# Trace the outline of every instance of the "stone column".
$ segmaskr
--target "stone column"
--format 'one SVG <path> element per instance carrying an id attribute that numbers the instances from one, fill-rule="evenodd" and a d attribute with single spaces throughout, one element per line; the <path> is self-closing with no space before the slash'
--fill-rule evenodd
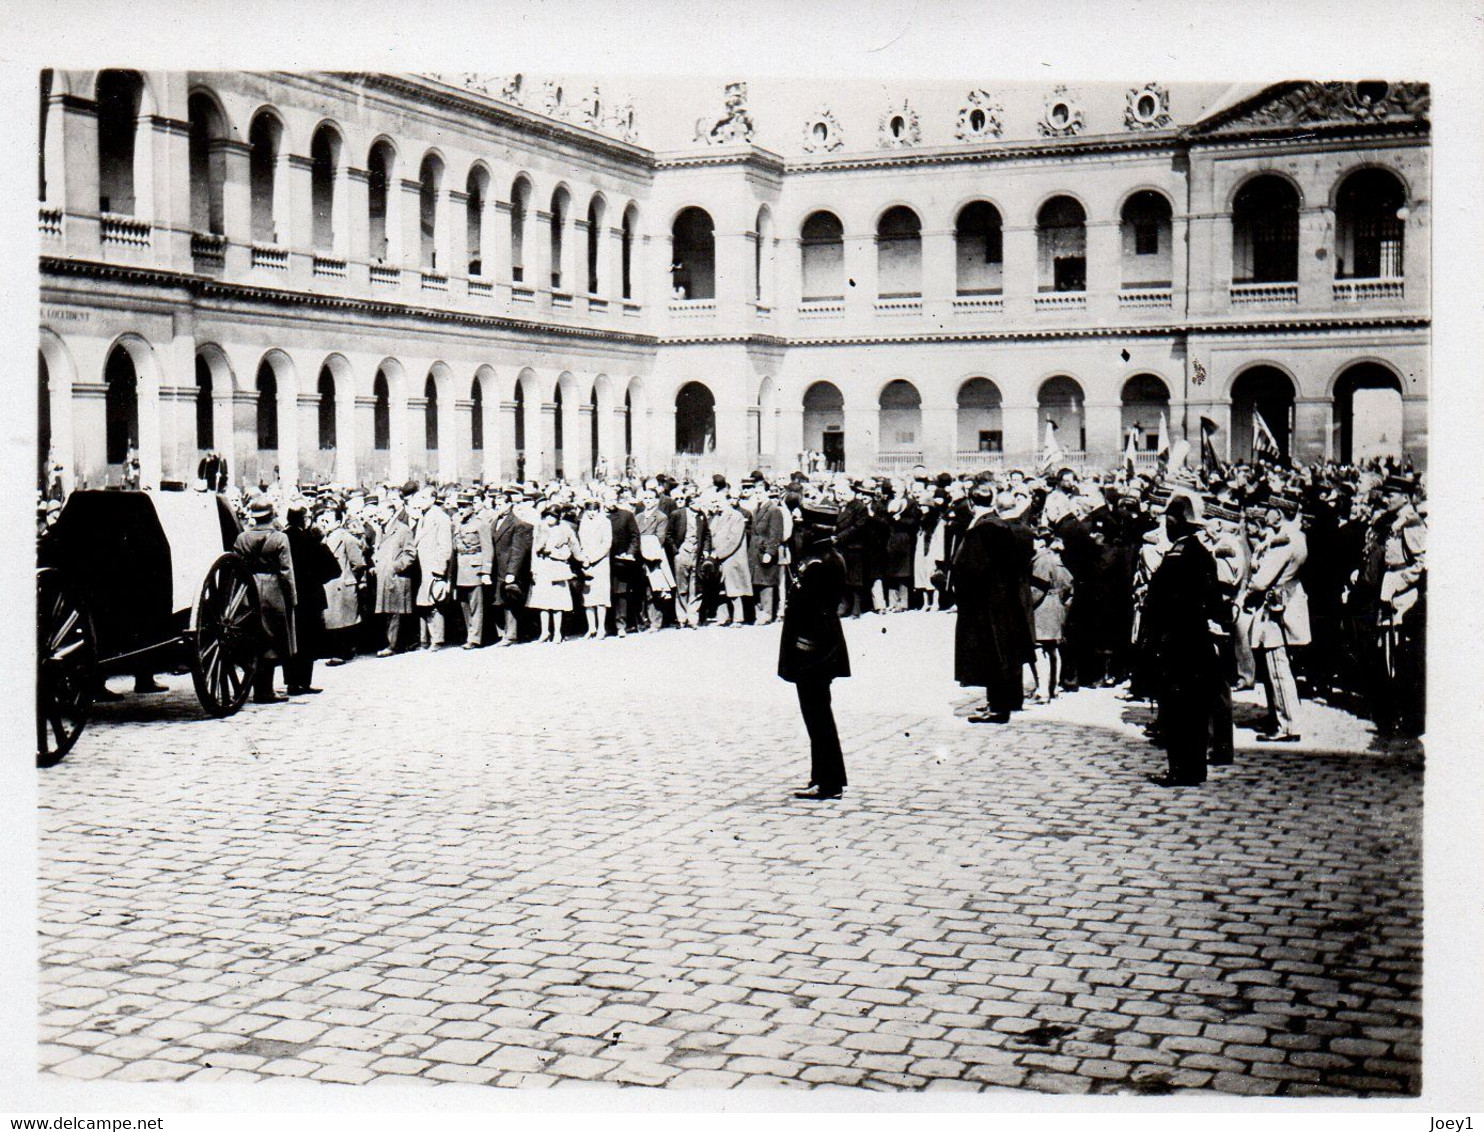
<path id="1" fill-rule="evenodd" d="M 855 406 L 847 399 L 843 412 L 843 422 L 845 437 L 845 469 L 851 476 L 866 476 L 874 473 L 880 445 L 879 438 L 879 406 Z"/>
<path id="2" fill-rule="evenodd" d="M 1001 415 L 1004 437 L 1004 453 L 1007 466 L 1035 466 L 1039 460 L 1041 443 L 1044 430 L 1041 426 L 1038 403 L 1006 403 L 1002 404 Z"/>
<path id="3" fill-rule="evenodd" d="M 333 452 L 322 450 L 319 446 L 319 423 L 318 418 L 321 396 L 317 391 L 297 394 L 297 427 L 298 431 L 297 462 L 303 478 L 309 480 L 321 478 L 332 479 L 334 474 Z M 337 429 L 337 447 L 339 440 Z"/>
<path id="4" fill-rule="evenodd" d="M 803 434 L 803 410 L 800 404 L 789 407 L 783 407 L 778 410 L 775 443 L 775 471 L 791 470 L 798 466 L 798 458 L 805 445 Z"/>
<path id="5" fill-rule="evenodd" d="M 337 215 L 340 219 L 336 227 L 337 253 L 347 258 L 347 278 L 351 290 L 363 293 L 369 288 L 370 229 L 369 218 L 369 171 L 358 168 L 344 168 L 337 180 L 337 195 L 344 185 L 345 210 L 340 212 L 340 201 L 336 200 Z"/>
<path id="6" fill-rule="evenodd" d="M 1084 401 L 1084 416 L 1087 435 L 1086 449 L 1089 469 L 1110 467 L 1118 463 L 1122 450 L 1121 422 L 1122 416 L 1122 400 Z M 1171 421 L 1172 433 L 1178 434 L 1179 422 L 1177 417 Z"/>
<path id="7" fill-rule="evenodd" d="M 74 381 L 73 386 L 73 411 L 76 485 L 80 487 L 101 488 L 107 484 L 108 470 L 106 446 L 106 408 L 107 386 L 104 382 Z"/>
<path id="8" fill-rule="evenodd" d="M 312 179 L 313 163 L 309 158 L 294 154 L 281 154 L 278 160 L 275 182 L 274 217 L 278 245 L 289 252 L 289 282 L 296 289 L 308 289 L 312 275 L 313 220 Z"/>
<path id="9" fill-rule="evenodd" d="M 230 278 L 242 279 L 250 269 L 251 222 L 250 145 L 232 140 L 220 139 L 211 142 L 210 151 L 213 163 L 220 162 L 222 170 L 223 226 L 226 239 L 224 273 Z"/>
<path id="10" fill-rule="evenodd" d="M 1298 268 L 1299 307 L 1302 311 L 1327 310 L 1333 308 L 1334 250 L 1335 216 L 1333 210 L 1326 205 L 1301 209 L 1299 219 Z"/>
<path id="11" fill-rule="evenodd" d="M 931 473 L 955 467 L 957 440 L 957 401 L 951 402 L 924 399 L 920 411 L 922 432 L 920 445 L 924 464 Z"/>
<path id="12" fill-rule="evenodd" d="M 847 233 L 843 240 L 844 288 L 847 322 L 856 327 L 869 326 L 874 316 L 874 303 L 877 296 L 877 248 L 874 234 L 858 235 Z M 847 446 L 850 443 L 847 424 Z M 874 462 L 874 441 L 871 455 Z"/>
<path id="13" fill-rule="evenodd" d="M 923 311 L 925 317 L 936 322 L 946 322 L 952 317 L 953 303 L 957 288 L 956 232 L 951 229 L 924 229 L 921 234 Z"/>
<path id="14" fill-rule="evenodd" d="M 426 442 L 426 421 L 427 397 L 407 397 L 403 413 L 405 448 L 409 476 L 414 479 L 422 481 L 437 478 L 432 462 L 434 454 L 429 451 Z"/>
<path id="15" fill-rule="evenodd" d="M 577 462 L 569 474 L 569 478 L 580 479 L 588 477 L 594 466 L 595 455 L 592 443 L 592 432 L 594 421 L 594 408 L 589 402 L 577 406 L 576 418 L 577 436 L 567 440 L 568 451 L 576 454 Z"/>
<path id="16" fill-rule="evenodd" d="M 467 233 L 464 221 L 464 206 L 467 201 L 467 193 L 443 186 L 435 193 L 434 270 L 446 276 L 467 275 Z"/>
<path id="17" fill-rule="evenodd" d="M 496 471 L 499 479 L 515 479 L 517 453 L 516 442 L 516 420 L 518 405 L 513 401 L 503 401 L 498 403 L 497 414 L 497 427 L 499 438 L 497 450 L 498 465 Z"/>
<path id="18" fill-rule="evenodd" d="M 459 403 L 452 394 L 451 381 L 439 387 L 437 410 L 437 424 L 439 445 L 436 462 L 430 459 L 430 472 L 436 467 L 437 478 L 442 483 L 452 482 L 459 477 L 467 432 L 459 427 L 461 417 L 458 411 Z M 466 413 L 461 419 L 467 421 Z"/>
<path id="19" fill-rule="evenodd" d="M 361 395 L 353 398 L 353 409 L 356 422 L 354 430 L 353 473 L 359 469 L 360 474 L 376 476 L 380 470 L 378 464 L 378 452 L 375 447 L 375 414 L 376 398 L 372 395 Z M 348 448 L 347 438 L 337 438 L 342 452 Z M 351 483 L 360 482 L 354 474 L 344 481 Z"/>
<path id="20" fill-rule="evenodd" d="M 97 260 L 101 254 L 98 216 L 100 201 L 99 170 L 99 143 L 96 103 L 73 95 L 53 93 L 48 104 L 47 150 L 48 205 L 64 209 L 63 248 L 68 256 Z"/>
<path id="21" fill-rule="evenodd" d="M 1118 320 L 1118 296 L 1122 283 L 1122 267 L 1121 224 L 1115 220 L 1086 222 L 1087 318 L 1093 325 L 1106 325 Z M 1091 432 L 1089 428 L 1089 450 L 1092 446 Z"/>
<path id="22" fill-rule="evenodd" d="M 237 482 L 249 490 L 257 487 L 266 477 L 263 473 L 271 474 L 271 468 L 261 469 L 257 444 L 257 392 L 253 388 L 235 390 L 232 395 L 232 420 L 230 447 L 227 452 L 229 463 L 229 472 Z"/>
<path id="23" fill-rule="evenodd" d="M 1296 462 L 1322 461 L 1331 445 L 1331 426 L 1333 418 L 1333 403 L 1329 397 L 1316 398 L 1300 398 L 1295 402 L 1293 431 L 1289 446 L 1289 456 Z"/>
<path id="24" fill-rule="evenodd" d="M 554 401 L 542 403 L 539 408 L 539 414 L 536 434 L 539 439 L 539 448 L 541 456 L 539 467 L 540 478 L 550 478 L 555 475 L 557 462 L 556 425 L 558 407 Z M 528 453 L 527 464 L 527 473 L 532 475 L 533 463 Z M 528 442 L 531 437 L 528 430 Z"/>
<path id="25" fill-rule="evenodd" d="M 1025 323 L 1034 316 L 1034 299 L 1039 287 L 1037 234 L 1034 226 L 1007 226 L 1002 227 L 1003 262 L 1002 269 L 1004 308 L 1007 321 L 1014 323 Z M 1009 429 L 1007 424 L 1007 455 L 1009 451 Z"/>
<path id="26" fill-rule="evenodd" d="M 415 295 L 420 292 L 421 254 L 421 181 L 402 179 L 388 186 L 389 197 L 401 187 L 396 212 L 398 238 L 390 240 L 391 245 L 388 250 L 388 263 L 403 268 L 402 287 L 405 292 Z M 393 217 L 388 216 L 389 235 Z"/>
<path id="27" fill-rule="evenodd" d="M 192 269 L 191 252 L 189 122 L 157 116 L 150 120 L 150 129 L 143 136 L 148 138 L 153 197 L 151 209 L 154 225 L 152 239 L 155 264 L 188 271 Z"/>
<path id="28" fill-rule="evenodd" d="M 465 446 L 464 437 L 471 437 L 473 416 L 476 407 L 473 399 L 457 399 L 452 403 L 453 429 L 456 439 L 456 449 L 457 459 L 454 477 L 461 481 L 469 481 L 482 474 L 482 466 L 477 466 L 482 454 L 475 452 L 471 443 Z"/>
<path id="29" fill-rule="evenodd" d="M 511 207 L 509 202 L 494 200 L 492 195 L 484 201 L 483 238 L 486 255 L 484 266 L 484 278 L 494 283 L 496 304 L 503 310 L 509 304 L 510 272 L 512 251 L 511 226 Z"/>

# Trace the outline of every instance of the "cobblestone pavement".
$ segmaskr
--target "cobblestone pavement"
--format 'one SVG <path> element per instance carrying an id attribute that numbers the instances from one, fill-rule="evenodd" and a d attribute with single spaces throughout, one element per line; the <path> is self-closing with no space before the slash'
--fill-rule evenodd
<path id="1" fill-rule="evenodd" d="M 1364 725 L 1309 704 L 1306 734 L 1326 750 L 1245 748 L 1201 790 L 1162 791 L 1145 780 L 1163 758 L 1134 734 L 1141 710 L 1094 690 L 1000 728 L 968 726 L 969 694 L 951 685 L 951 616 L 910 613 L 849 624 L 856 677 L 835 687 L 852 786 L 839 804 L 794 801 L 808 768 L 793 692 L 772 675 L 778 629 L 713 629 L 610 641 L 369 660 L 316 674 L 324 695 L 219 721 L 203 718 L 181 676 L 170 694 L 111 705 L 64 763 L 41 774 L 41 1064 L 47 1073 L 82 1079 L 223 1081 L 304 1078 L 333 1082 L 543 1087 L 585 1082 L 697 1088 L 851 1086 L 870 1088 L 1309 1095 L 1414 1093 L 1419 1089 L 1421 768 L 1416 756 L 1366 753 Z"/>

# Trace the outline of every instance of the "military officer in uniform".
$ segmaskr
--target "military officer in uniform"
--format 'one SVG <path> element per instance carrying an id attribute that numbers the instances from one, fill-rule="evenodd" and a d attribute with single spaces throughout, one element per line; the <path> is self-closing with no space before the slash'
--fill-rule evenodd
<path id="1" fill-rule="evenodd" d="M 783 623 L 778 670 L 779 677 L 795 685 L 811 748 L 811 772 L 808 789 L 794 796 L 811 801 L 838 799 L 847 783 L 844 760 L 831 703 L 831 682 L 850 675 L 849 659 L 839 611 L 845 587 L 845 563 L 832 544 L 839 512 L 832 506 L 821 501 L 800 504 L 801 552 L 795 562 Z"/>

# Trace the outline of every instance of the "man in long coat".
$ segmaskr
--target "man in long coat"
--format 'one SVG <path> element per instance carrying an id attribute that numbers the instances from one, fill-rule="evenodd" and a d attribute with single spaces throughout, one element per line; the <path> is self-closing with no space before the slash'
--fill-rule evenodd
<path id="1" fill-rule="evenodd" d="M 752 525 L 748 544 L 749 566 L 755 601 L 755 618 L 757 624 L 770 624 L 777 613 L 777 599 L 781 570 L 779 562 L 784 529 L 784 519 L 781 509 L 769 495 L 766 484 L 759 480 L 752 486 L 751 495 L 753 504 Z"/>
<path id="2" fill-rule="evenodd" d="M 421 617 L 420 639 L 423 646 L 434 651 L 441 649 L 445 642 L 443 604 L 454 598 L 453 581 L 455 562 L 452 520 L 430 489 L 415 496 L 419 513 L 414 530 L 414 545 L 419 565 L 419 578 L 415 601 Z"/>
<path id="3" fill-rule="evenodd" d="M 1214 558 L 1198 536 L 1204 525 L 1200 500 L 1182 491 L 1171 498 L 1166 513 L 1166 527 L 1171 544 L 1149 582 L 1141 617 L 1141 629 L 1147 643 L 1150 677 L 1158 707 L 1160 731 L 1168 753 L 1168 774 L 1152 779 L 1160 786 L 1195 786 L 1207 780 L 1207 758 L 1220 699 L 1219 684 L 1228 680 L 1219 656 L 1216 630 L 1230 632 L 1232 611 L 1221 591 Z"/>
<path id="4" fill-rule="evenodd" d="M 717 608 L 718 624 L 740 625 L 744 621 L 743 598 L 752 596 L 752 582 L 749 568 L 747 544 L 747 518 L 726 495 L 718 494 L 708 526 L 708 552 L 719 565 L 721 585 Z"/>
<path id="5" fill-rule="evenodd" d="M 845 575 L 845 604 L 842 613 L 855 617 L 871 608 L 870 581 L 867 562 L 871 529 L 871 514 L 869 505 L 863 495 L 859 483 L 849 488 L 850 496 L 840 509 L 835 536 L 835 545 L 844 563 Z"/>
<path id="6" fill-rule="evenodd" d="M 503 630 L 499 644 L 506 648 L 517 642 L 519 629 L 518 620 L 530 583 L 533 526 L 518 515 L 511 499 L 506 497 L 497 508 L 497 519 L 492 538 L 496 604 L 503 614 Z"/>
<path id="7" fill-rule="evenodd" d="M 238 536 L 233 548 L 252 575 L 259 599 L 260 618 L 266 645 L 253 675 L 253 702 L 261 704 L 283 702 L 273 689 L 274 664 L 288 664 L 295 651 L 293 616 L 296 594 L 292 557 L 287 537 L 273 526 L 275 508 L 266 495 L 258 495 L 249 503 L 248 514 L 252 525 Z"/>
<path id="8" fill-rule="evenodd" d="M 390 500 L 382 504 L 382 523 L 375 545 L 373 560 L 376 578 L 375 613 L 386 617 L 386 644 L 376 655 L 389 658 L 398 649 L 403 617 L 413 612 L 414 583 L 417 561 L 413 545 L 412 532 L 405 512 L 397 501 Z"/>
<path id="9" fill-rule="evenodd" d="M 1268 538 L 1250 577 L 1247 602 L 1254 613 L 1250 636 L 1269 707 L 1269 731 L 1258 738 L 1265 742 L 1296 742 L 1301 737 L 1297 729 L 1298 688 L 1292 670 L 1290 650 L 1308 645 L 1311 640 L 1307 596 L 1299 577 L 1307 559 L 1307 542 L 1298 518 L 1298 500 L 1273 495 L 1266 516 Z"/>
<path id="10" fill-rule="evenodd" d="M 948 579 L 958 605 L 955 641 L 955 677 L 961 685 L 986 688 L 986 709 L 969 717 L 970 722 L 1004 724 L 1023 704 L 1023 666 L 1033 658 L 1033 644 L 1023 596 L 1028 586 L 1034 549 L 995 512 L 995 486 L 991 476 L 983 473 L 970 493 L 975 515 L 960 540 Z M 1017 506 L 1012 496 L 1005 501 L 1007 511 Z"/>
<path id="11" fill-rule="evenodd" d="M 339 563 L 325 545 L 322 533 L 316 528 L 307 525 L 307 507 L 300 501 L 288 509 L 285 534 L 289 543 L 296 584 L 294 619 L 296 647 L 295 654 L 284 663 L 285 685 L 289 695 L 317 694 L 320 690 L 311 686 L 313 665 L 323 646 L 324 618 L 327 602 L 324 584 L 340 575 Z"/>

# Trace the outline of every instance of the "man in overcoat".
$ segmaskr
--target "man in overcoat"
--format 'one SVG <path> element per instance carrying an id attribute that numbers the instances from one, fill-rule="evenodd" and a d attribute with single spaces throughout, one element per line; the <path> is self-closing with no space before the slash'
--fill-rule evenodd
<path id="1" fill-rule="evenodd" d="M 519 613 L 524 607 L 525 595 L 529 592 L 532 548 L 532 525 L 518 515 L 512 499 L 506 496 L 497 507 L 497 519 L 492 538 L 492 546 L 496 603 L 503 616 L 503 631 L 498 645 L 506 647 L 517 643 L 519 632 Z"/>
<path id="2" fill-rule="evenodd" d="M 851 676 L 849 659 L 839 611 L 845 584 L 845 565 L 831 543 L 838 516 L 832 506 L 819 502 L 802 502 L 800 509 L 800 553 L 793 565 L 793 577 L 784 614 L 777 675 L 795 686 L 811 749 L 810 789 L 795 794 L 798 798 L 815 801 L 839 798 L 848 782 L 831 700 L 831 681 Z"/>
<path id="3" fill-rule="evenodd" d="M 970 493 L 975 515 L 962 535 L 949 573 L 949 583 L 958 605 L 955 640 L 955 675 L 960 685 L 986 688 L 987 707 L 969 717 L 969 722 L 1003 724 L 1023 705 L 1023 666 L 1032 660 L 1034 647 L 1023 595 L 1028 590 L 1034 547 L 997 514 L 994 480 L 990 473 L 982 473 Z M 1019 504 L 1009 496 L 1004 505 L 1009 512 Z"/>
<path id="4" fill-rule="evenodd" d="M 1267 541 L 1253 568 L 1246 601 L 1254 616 L 1249 633 L 1269 707 L 1268 730 L 1257 738 L 1264 742 L 1296 742 L 1301 737 L 1297 727 L 1298 691 L 1292 668 L 1290 650 L 1308 645 L 1311 640 L 1307 596 L 1299 577 L 1307 559 L 1307 542 L 1298 517 L 1299 500 L 1274 494 L 1266 511 Z"/>
<path id="5" fill-rule="evenodd" d="M 748 543 L 749 565 L 755 603 L 755 619 L 757 624 L 769 624 L 774 620 L 777 610 L 777 599 L 781 568 L 779 562 L 784 530 L 784 518 L 780 507 L 769 495 L 766 483 L 759 479 L 750 488 L 752 507 L 752 526 Z"/>
<path id="6" fill-rule="evenodd" d="M 374 548 L 373 559 L 376 578 L 375 614 L 386 616 L 386 644 L 377 654 L 381 658 L 392 656 L 399 646 L 403 617 L 413 612 L 414 580 L 417 564 L 410 524 L 398 498 L 390 496 L 381 505 L 381 524 Z"/>
<path id="7" fill-rule="evenodd" d="M 419 579 L 415 600 L 421 619 L 420 639 L 423 646 L 434 651 L 441 649 L 445 642 L 445 626 L 442 605 L 454 598 L 453 579 L 455 560 L 452 519 L 429 488 L 415 495 L 415 507 L 419 512 L 414 530 L 414 543 L 419 569 Z"/>
<path id="8" fill-rule="evenodd" d="M 270 499 L 260 494 L 251 501 L 247 510 L 251 525 L 238 536 L 233 548 L 251 574 L 258 594 L 261 625 L 266 645 L 253 674 L 253 702 L 261 704 L 284 702 L 274 691 L 274 665 L 290 663 L 296 648 L 293 619 L 296 591 L 291 550 L 285 534 L 274 527 L 275 509 Z"/>
<path id="9" fill-rule="evenodd" d="M 845 573 L 845 614 L 854 617 L 872 608 L 867 558 L 868 558 L 872 519 L 869 504 L 858 482 L 847 488 L 847 499 L 840 508 L 835 535 L 835 545 L 844 563 Z"/>
<path id="10" fill-rule="evenodd" d="M 1158 707 L 1160 731 L 1168 753 L 1168 774 L 1151 779 L 1161 786 L 1195 786 L 1205 782 L 1214 721 L 1220 701 L 1218 683 L 1228 680 L 1219 658 L 1217 631 L 1231 632 L 1232 610 L 1220 588 L 1215 560 L 1199 536 L 1204 524 L 1200 499 L 1182 491 L 1171 496 L 1165 517 L 1170 546 L 1150 580 L 1141 617 L 1141 629 L 1146 638 L 1151 682 Z"/>
<path id="11" fill-rule="evenodd" d="M 616 631 L 620 637 L 626 636 L 629 629 L 639 630 L 638 615 L 643 605 L 645 586 L 639 528 L 632 508 L 633 502 L 631 494 L 625 491 L 619 495 L 606 499 L 612 531 L 611 566 L 611 584 Z"/>
<path id="12" fill-rule="evenodd" d="M 296 586 L 294 617 L 296 648 L 294 655 L 283 663 L 287 694 L 292 695 L 316 694 L 321 690 L 311 686 L 313 665 L 323 646 L 324 616 L 328 601 L 323 585 L 340 575 L 340 567 L 333 554 L 326 546 L 320 529 L 307 525 L 307 506 L 301 501 L 290 506 L 287 512 L 285 533 L 289 544 Z"/>

